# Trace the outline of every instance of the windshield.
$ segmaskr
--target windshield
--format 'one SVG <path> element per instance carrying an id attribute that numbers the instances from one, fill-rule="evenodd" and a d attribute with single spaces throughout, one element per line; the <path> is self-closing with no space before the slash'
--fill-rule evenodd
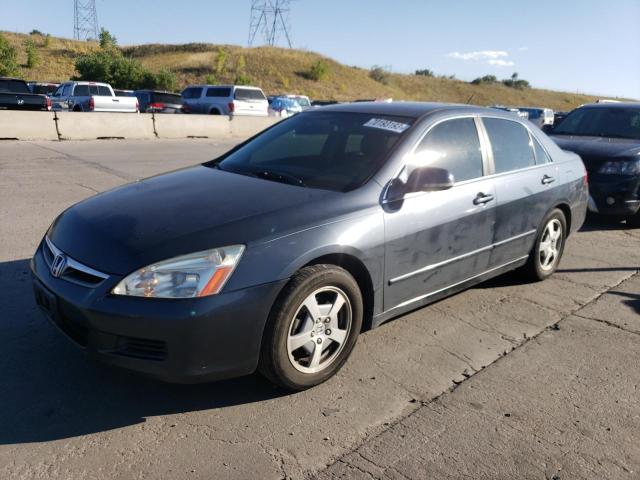
<path id="1" fill-rule="evenodd" d="M 226 156 L 216 166 L 223 170 L 301 186 L 339 191 L 346 191 L 359 187 L 378 171 L 401 136 L 413 122 L 413 118 L 341 112 L 315 112 L 297 115 L 278 124 Z"/>
<path id="2" fill-rule="evenodd" d="M 569 114 L 553 131 L 553 134 L 585 136 L 593 136 L 636 139 L 640 139 L 640 108 L 586 108 L 578 109 Z"/>
<path id="3" fill-rule="evenodd" d="M 295 97 L 295 99 L 300 106 L 303 107 L 309 107 L 311 106 L 309 101 L 308 98 L 302 96 L 299 96 Z"/>

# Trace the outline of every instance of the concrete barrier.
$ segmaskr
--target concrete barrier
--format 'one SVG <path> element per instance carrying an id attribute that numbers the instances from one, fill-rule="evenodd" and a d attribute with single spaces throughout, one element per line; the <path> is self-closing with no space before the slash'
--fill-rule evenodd
<path id="1" fill-rule="evenodd" d="M 138 139 L 155 138 L 152 114 L 116 113 L 82 112 L 57 112 L 57 124 L 61 139 L 76 140 L 85 140 L 103 138 L 117 138 Z"/>
<path id="2" fill-rule="evenodd" d="M 230 122 L 231 128 L 231 134 L 233 137 L 248 138 L 276 123 L 281 120 L 280 118 L 272 117 L 233 116 Z"/>
<path id="3" fill-rule="evenodd" d="M 222 137 L 229 137 L 231 134 L 229 117 L 224 116 L 182 114 L 155 114 L 155 130 L 159 138 L 178 138 L 201 137 L 209 138 Z"/>
<path id="4" fill-rule="evenodd" d="M 37 140 L 59 140 L 53 113 L 42 111 L 18 111 L 2 110 L 0 113 L 0 139 Z"/>

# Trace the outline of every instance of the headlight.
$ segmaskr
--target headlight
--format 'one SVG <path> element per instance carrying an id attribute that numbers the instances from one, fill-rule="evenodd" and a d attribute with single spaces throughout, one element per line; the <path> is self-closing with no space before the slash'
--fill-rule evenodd
<path id="1" fill-rule="evenodd" d="M 603 166 L 599 169 L 599 173 L 607 174 L 630 175 L 640 174 L 640 159 L 635 159 L 633 160 L 609 161 L 603 164 Z"/>
<path id="2" fill-rule="evenodd" d="M 160 298 L 182 298 L 199 297 L 217 294 L 221 291 L 238 263 L 245 249 L 244 245 L 233 245 L 176 257 L 147 266 L 127 276 L 112 290 L 112 294 L 132 296 Z"/>

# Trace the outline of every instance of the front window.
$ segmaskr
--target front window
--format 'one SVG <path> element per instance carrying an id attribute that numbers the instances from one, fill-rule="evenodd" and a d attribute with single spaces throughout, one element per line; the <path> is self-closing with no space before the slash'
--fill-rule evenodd
<path id="1" fill-rule="evenodd" d="M 594 108 L 584 108 L 578 109 L 569 114 L 553 131 L 553 134 L 583 136 L 591 136 L 634 139 L 640 140 L 640 108 L 609 108 L 598 107 Z"/>
<path id="2" fill-rule="evenodd" d="M 362 185 L 378 171 L 402 135 L 413 123 L 413 118 L 356 113 L 335 112 L 314 112 L 295 116 L 276 125 L 245 145 L 223 157 L 215 164 L 222 170 L 301 186 L 339 191 L 349 191 Z"/>
<path id="3" fill-rule="evenodd" d="M 182 92 L 182 97 L 185 99 L 197 99 L 201 97 L 203 88 L 197 87 L 189 87 Z"/>

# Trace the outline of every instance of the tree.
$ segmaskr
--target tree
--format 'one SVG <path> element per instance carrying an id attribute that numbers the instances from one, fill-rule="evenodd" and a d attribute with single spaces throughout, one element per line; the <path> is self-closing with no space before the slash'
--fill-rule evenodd
<path id="1" fill-rule="evenodd" d="M 498 82 L 497 77 L 493 75 L 484 75 L 486 76 L 476 78 L 472 82 L 471 80 L 471 84 L 476 85 L 481 85 L 488 84 L 486 85 L 494 84 Z"/>
<path id="2" fill-rule="evenodd" d="M 117 41 L 116 37 L 111 34 L 108 30 L 102 28 L 99 34 L 99 44 L 102 49 L 111 49 L 117 47 Z"/>
<path id="3" fill-rule="evenodd" d="M 415 75 L 418 76 L 433 77 L 435 76 L 433 71 L 429 69 L 423 69 L 421 70 L 417 70 L 415 71 Z"/>
<path id="4" fill-rule="evenodd" d="M 380 66 L 374 66 L 370 70 L 369 77 L 376 81 L 385 85 L 389 84 L 389 78 L 390 74 L 388 70 Z"/>
<path id="5" fill-rule="evenodd" d="M 27 57 L 27 61 L 26 66 L 30 69 L 34 68 L 38 65 L 40 61 L 40 57 L 34 42 L 30 39 L 25 40 L 25 46 Z"/>
<path id="6" fill-rule="evenodd" d="M 12 76 L 17 75 L 18 71 L 17 52 L 16 48 L 8 42 L 8 40 L 0 32 L 0 76 Z"/>
<path id="7" fill-rule="evenodd" d="M 154 88 L 167 91 L 175 91 L 177 86 L 177 79 L 174 73 L 167 69 L 161 69 L 155 76 L 155 84 Z"/>
<path id="8" fill-rule="evenodd" d="M 502 83 L 506 86 L 511 88 L 520 89 L 530 88 L 530 83 L 524 79 L 520 79 L 517 72 L 514 72 L 509 79 L 502 80 Z"/>

